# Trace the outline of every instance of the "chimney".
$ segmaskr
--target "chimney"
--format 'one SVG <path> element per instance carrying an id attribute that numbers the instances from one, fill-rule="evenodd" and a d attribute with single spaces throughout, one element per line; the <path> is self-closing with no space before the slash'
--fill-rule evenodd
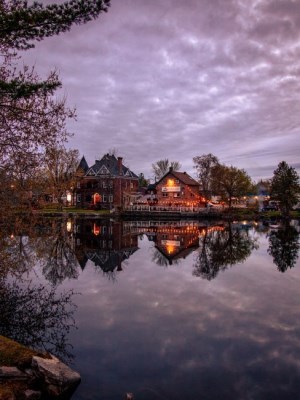
<path id="1" fill-rule="evenodd" d="M 118 171 L 119 175 L 122 175 L 122 157 L 118 157 L 117 161 L 118 159 Z"/>

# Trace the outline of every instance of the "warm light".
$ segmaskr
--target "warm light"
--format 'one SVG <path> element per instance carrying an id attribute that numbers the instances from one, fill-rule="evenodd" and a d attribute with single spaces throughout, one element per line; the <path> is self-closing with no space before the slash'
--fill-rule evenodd
<path id="1" fill-rule="evenodd" d="M 67 221 L 67 226 L 66 227 L 68 232 L 71 232 L 72 230 L 72 221 Z"/>
<path id="2" fill-rule="evenodd" d="M 174 180 L 172 179 L 168 179 L 167 184 L 167 186 L 174 186 Z"/>
<path id="3" fill-rule="evenodd" d="M 66 197 L 67 201 L 67 202 L 71 202 L 72 198 L 72 196 L 69 192 Z"/>
<path id="4" fill-rule="evenodd" d="M 100 234 L 101 230 L 101 226 L 97 226 L 94 222 L 93 232 L 95 236 L 98 236 Z"/>
<path id="5" fill-rule="evenodd" d="M 170 245 L 169 246 L 168 244 L 167 249 L 168 254 L 172 254 L 174 251 L 174 246 Z"/>

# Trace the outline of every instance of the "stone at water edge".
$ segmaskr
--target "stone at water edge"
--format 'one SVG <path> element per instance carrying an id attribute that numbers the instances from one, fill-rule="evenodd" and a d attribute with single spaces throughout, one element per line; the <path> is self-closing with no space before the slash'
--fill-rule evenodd
<path id="1" fill-rule="evenodd" d="M 45 359 L 37 356 L 33 356 L 32 361 L 32 366 L 37 376 L 41 378 L 47 386 L 47 390 L 50 395 L 58 396 L 67 392 L 73 391 L 81 381 L 80 374 L 74 371 L 55 357 L 51 355 L 51 359 Z"/>

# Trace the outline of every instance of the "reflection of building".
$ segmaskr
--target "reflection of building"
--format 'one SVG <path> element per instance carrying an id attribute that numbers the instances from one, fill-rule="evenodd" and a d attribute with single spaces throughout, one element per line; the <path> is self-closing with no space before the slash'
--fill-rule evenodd
<path id="1" fill-rule="evenodd" d="M 116 206 L 120 206 L 130 204 L 138 190 L 138 177 L 128 168 L 123 165 L 121 156 L 117 158 L 113 155 L 105 154 L 101 160 L 97 160 L 93 166 L 89 167 L 84 158 L 82 159 L 78 168 L 78 174 L 77 184 L 75 190 L 75 205 L 79 207 L 88 208 L 98 208 L 110 209 Z"/>
<path id="2" fill-rule="evenodd" d="M 178 259 L 187 257 L 188 255 L 199 247 L 199 226 L 182 226 L 180 227 L 168 226 L 156 228 L 154 240 L 155 246 L 163 255 L 168 260 L 169 264 Z"/>
<path id="3" fill-rule="evenodd" d="M 163 204 L 174 205 L 174 204 L 191 206 L 194 205 L 198 205 L 203 200 L 200 195 L 200 186 L 198 182 L 191 177 L 185 172 L 180 172 L 174 171 L 171 167 L 167 174 L 164 175 L 156 184 L 156 195 L 159 204 Z"/>
<path id="4" fill-rule="evenodd" d="M 132 234 L 124 229 L 122 222 L 115 222 L 108 219 L 80 219 L 75 222 L 74 230 L 75 250 L 78 261 L 83 270 L 86 265 L 87 261 L 91 260 L 95 266 L 99 267 L 105 272 L 112 272 L 116 270 L 122 270 L 122 263 L 130 257 L 138 248 L 138 240 L 137 235 Z"/>

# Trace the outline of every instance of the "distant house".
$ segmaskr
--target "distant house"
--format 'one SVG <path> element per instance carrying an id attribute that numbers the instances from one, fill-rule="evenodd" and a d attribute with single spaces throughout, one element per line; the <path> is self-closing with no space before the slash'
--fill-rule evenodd
<path id="1" fill-rule="evenodd" d="M 113 155 L 107 154 L 100 160 L 96 160 L 94 165 L 89 167 L 84 157 L 81 160 L 77 170 L 77 182 L 74 191 L 74 201 L 76 206 L 83 208 L 110 209 L 127 205 L 133 202 L 138 190 L 138 176 L 123 164 L 121 156 L 117 158 Z"/>
<path id="2" fill-rule="evenodd" d="M 158 201 L 158 204 L 181 205 L 189 205 L 187 206 L 197 205 L 205 200 L 200 196 L 200 186 L 198 182 L 185 172 L 178 172 L 170 168 L 168 172 L 155 184 L 156 192 L 156 197 Z"/>

